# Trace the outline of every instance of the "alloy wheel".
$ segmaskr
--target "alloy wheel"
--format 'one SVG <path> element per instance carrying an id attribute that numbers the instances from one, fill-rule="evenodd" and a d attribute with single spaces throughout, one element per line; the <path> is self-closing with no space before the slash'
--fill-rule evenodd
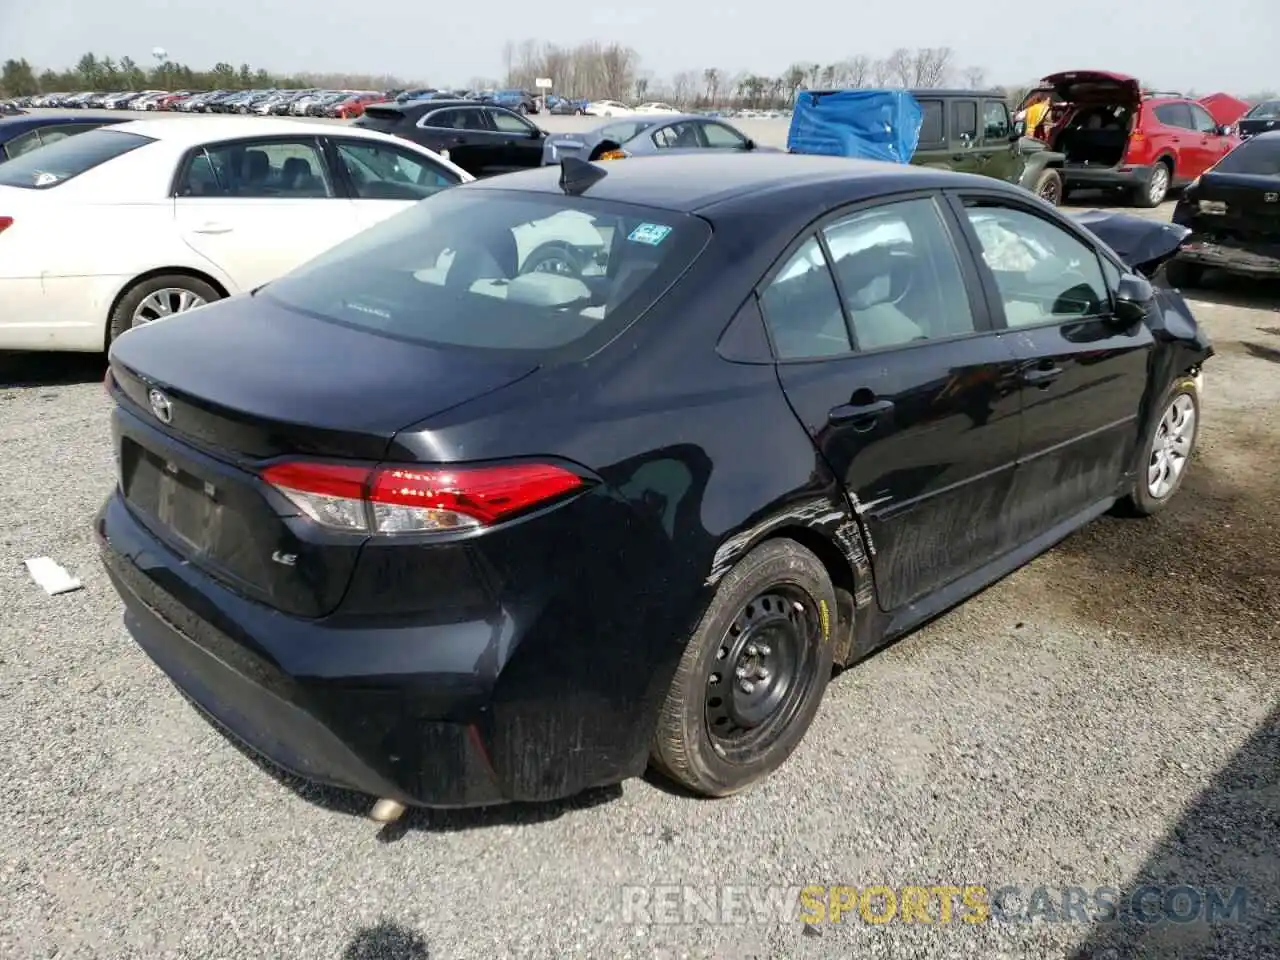
<path id="1" fill-rule="evenodd" d="M 190 290 L 179 288 L 162 288 L 151 293 L 143 299 L 133 313 L 132 326 L 137 327 L 155 320 L 184 312 L 206 304 L 205 299 Z"/>
<path id="2" fill-rule="evenodd" d="M 1169 496 L 1176 487 L 1188 463 L 1195 434 L 1197 413 L 1193 399 L 1184 392 L 1173 399 L 1163 415 L 1152 442 L 1148 463 L 1148 491 L 1155 499 L 1163 499 Z"/>
<path id="3" fill-rule="evenodd" d="M 1169 175 L 1167 167 L 1162 163 L 1158 163 L 1152 172 L 1150 182 L 1148 186 L 1148 196 L 1153 204 L 1158 204 L 1164 200 L 1169 188 Z"/>

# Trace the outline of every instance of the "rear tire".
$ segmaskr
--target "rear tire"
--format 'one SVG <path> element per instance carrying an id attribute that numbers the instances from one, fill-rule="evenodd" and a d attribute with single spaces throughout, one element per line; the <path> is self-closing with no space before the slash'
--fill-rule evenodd
<path id="1" fill-rule="evenodd" d="M 710 605 L 686 647 L 662 708 L 651 750 L 653 765 L 680 785 L 702 796 L 720 797 L 734 794 L 767 777 L 787 760 L 811 725 L 832 673 L 836 597 L 824 566 L 813 553 L 792 540 L 776 539 L 757 546 L 724 576 Z"/>
<path id="2" fill-rule="evenodd" d="M 1177 289 L 1198 287 L 1201 282 L 1204 274 L 1204 268 L 1198 264 L 1176 259 L 1166 262 L 1164 269 L 1165 279 L 1170 287 Z"/>
<path id="3" fill-rule="evenodd" d="M 222 294 L 205 281 L 184 274 L 166 274 L 152 277 L 137 283 L 120 298 L 109 319 L 107 348 L 121 335 L 136 326 L 146 322 L 146 316 L 152 312 L 144 305 L 155 295 L 160 295 L 159 299 L 170 301 L 171 307 L 176 307 L 188 299 L 200 300 L 192 306 L 206 305 L 222 298 Z M 192 307 L 171 310 L 170 315 L 176 315 Z M 173 291 L 172 296 L 165 296 L 166 291 Z M 188 298 L 181 297 L 184 292 Z"/>
<path id="4" fill-rule="evenodd" d="M 1170 165 L 1162 160 L 1152 166 L 1143 184 L 1134 190 L 1133 197 L 1133 202 L 1135 206 L 1148 209 L 1157 207 L 1167 199 L 1172 179 L 1172 171 Z"/>
<path id="5" fill-rule="evenodd" d="M 1178 377 L 1157 406 L 1158 412 L 1146 429 L 1136 460 L 1136 468 L 1133 488 L 1120 504 L 1121 512 L 1134 516 L 1150 516 L 1162 510 L 1170 503 L 1182 486 L 1194 455 L 1200 420 L 1200 398 L 1196 383 L 1190 376 L 1183 375 Z"/>

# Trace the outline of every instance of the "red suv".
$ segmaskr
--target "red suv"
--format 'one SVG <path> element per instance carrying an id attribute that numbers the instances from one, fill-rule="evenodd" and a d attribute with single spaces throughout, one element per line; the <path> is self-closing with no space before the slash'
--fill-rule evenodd
<path id="1" fill-rule="evenodd" d="M 1045 140 L 1050 148 L 1066 156 L 1063 171 L 1064 193 L 1073 188 L 1117 188 L 1127 192 L 1136 206 L 1155 207 L 1164 201 L 1171 187 L 1185 185 L 1201 175 L 1240 142 L 1228 124 L 1210 113 L 1205 104 L 1179 95 L 1143 91 L 1135 78 L 1103 71 L 1069 71 L 1048 76 L 1024 101 L 1024 105 L 1038 94 L 1049 94 L 1052 104 L 1041 131 L 1026 131 Z"/>

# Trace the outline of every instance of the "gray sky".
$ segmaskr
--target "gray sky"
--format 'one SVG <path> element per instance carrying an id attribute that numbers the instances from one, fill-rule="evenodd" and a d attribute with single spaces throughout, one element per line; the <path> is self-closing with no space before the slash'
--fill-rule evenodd
<path id="1" fill-rule="evenodd" d="M 914 3 L 829 3 L 824 13 L 794 14 L 785 4 L 755 0 L 645 0 L 547 4 L 545 18 L 529 0 L 387 4 L 329 0 L 219 0 L 194 3 L 177 0 L 0 0 L 0 59 L 23 55 L 41 68 L 70 66 L 85 50 L 149 63 L 151 48 L 163 45 L 174 60 L 205 69 L 220 60 L 280 71 L 384 72 L 440 84 L 463 84 L 475 76 L 498 76 L 504 41 L 534 37 L 565 45 L 592 38 L 624 41 L 639 51 L 644 69 L 664 78 L 684 69 L 748 70 L 774 76 L 796 61 L 834 62 L 858 53 L 882 58 L 894 47 L 951 46 L 961 64 L 985 67 L 990 82 L 1017 83 L 1063 69 L 1098 68 L 1134 74 L 1148 86 L 1243 93 L 1280 86 L 1271 34 L 1280 23 L 1280 0 L 1072 0 L 1049 4 L 1015 0 L 918 0 Z M 1054 20 L 1071 21 L 1054 30 Z"/>

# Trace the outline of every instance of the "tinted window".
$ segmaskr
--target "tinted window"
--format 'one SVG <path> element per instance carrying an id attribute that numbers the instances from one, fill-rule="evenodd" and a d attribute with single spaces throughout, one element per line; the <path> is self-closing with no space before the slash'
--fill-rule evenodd
<path id="1" fill-rule="evenodd" d="M 151 138 L 113 130 L 96 129 L 63 140 L 38 150 L 32 150 L 0 166 L 0 186 L 11 186 L 35 189 L 51 188 L 127 153 L 153 142 Z"/>
<path id="2" fill-rule="evenodd" d="M 745 147 L 745 138 L 735 130 L 721 124 L 713 123 L 702 124 L 703 133 L 708 146 L 715 149 L 741 149 Z"/>
<path id="3" fill-rule="evenodd" d="M 1192 104 L 1188 104 L 1194 129 L 1203 133 L 1215 133 L 1218 126 L 1209 113 L 1199 106 Z"/>
<path id="4" fill-rule="evenodd" d="M 919 143 L 937 143 L 943 141 L 943 123 L 942 102 L 935 100 L 921 100 L 920 104 L 922 109 L 922 123 L 919 138 Z"/>
<path id="5" fill-rule="evenodd" d="M 760 300 L 777 356 L 782 359 L 818 357 L 846 354 L 852 349 L 843 313 L 832 275 L 818 240 L 813 236 L 797 250 L 761 294 Z"/>
<path id="6" fill-rule="evenodd" d="M 514 133 L 526 136 L 534 132 L 535 127 L 516 116 L 500 110 L 489 110 L 490 119 L 497 130 L 506 133 Z"/>
<path id="7" fill-rule="evenodd" d="M 974 332 L 975 326 L 955 249 L 938 208 L 932 199 L 919 199 L 861 211 L 824 229 L 824 234 L 854 334 L 855 346 L 862 351 L 929 339 L 940 339 Z"/>
<path id="8" fill-rule="evenodd" d="M 953 136 L 957 139 L 977 139 L 977 106 L 975 102 L 969 101 L 955 101 L 952 106 L 953 112 Z"/>
<path id="9" fill-rule="evenodd" d="M 1267 100 L 1256 105 L 1244 115 L 1249 118 L 1260 119 L 1280 119 L 1280 100 Z"/>
<path id="10" fill-rule="evenodd" d="M 1247 140 L 1228 154 L 1213 168 L 1215 172 L 1264 176 L 1280 176 L 1280 139 L 1266 137 Z"/>
<path id="11" fill-rule="evenodd" d="M 996 206 L 969 206 L 967 212 L 982 247 L 984 261 L 994 274 L 1004 307 L 1007 324 L 1011 327 L 1032 326 L 1057 320 L 1099 315 L 1109 310 L 1110 298 L 1097 255 L 1092 249 L 1060 227 L 1024 211 Z"/>
<path id="12" fill-rule="evenodd" d="M 357 196 L 363 199 L 420 200 L 458 182 L 456 176 L 407 151 L 386 144 L 337 141 L 337 150 Z"/>
<path id="13" fill-rule="evenodd" d="M 1172 103 L 1156 106 L 1155 113 L 1157 118 L 1162 124 L 1191 130 L 1192 124 L 1190 113 L 1186 105 L 1182 103 Z"/>
<path id="14" fill-rule="evenodd" d="M 462 109 L 444 110 L 424 115 L 419 124 L 421 126 L 437 128 L 483 130 L 488 129 L 482 111 L 477 108 L 466 108 Z"/>
<path id="15" fill-rule="evenodd" d="M 660 148 L 681 149 L 698 148 L 704 145 L 698 134 L 697 124 L 690 122 L 682 122 L 662 127 L 652 134 L 653 143 Z"/>
<path id="16" fill-rule="evenodd" d="M 1007 140 L 1011 133 L 1011 125 L 1007 105 L 999 101 L 985 101 L 983 108 L 983 126 L 984 138 L 988 140 Z"/>
<path id="17" fill-rule="evenodd" d="M 692 216 L 581 198 L 462 189 L 443 191 L 357 235 L 267 287 L 262 293 L 284 305 L 327 321 L 416 342 L 507 351 L 553 350 L 580 342 L 587 348 L 602 344 L 655 302 L 701 251 L 711 233 L 704 221 Z"/>
<path id="18" fill-rule="evenodd" d="M 218 196 L 244 198 L 326 198 L 334 195 L 324 159 L 315 141 L 301 138 L 296 140 L 242 141 L 208 147 L 197 154 L 187 166 L 178 184 L 178 195 L 184 197 Z"/>

